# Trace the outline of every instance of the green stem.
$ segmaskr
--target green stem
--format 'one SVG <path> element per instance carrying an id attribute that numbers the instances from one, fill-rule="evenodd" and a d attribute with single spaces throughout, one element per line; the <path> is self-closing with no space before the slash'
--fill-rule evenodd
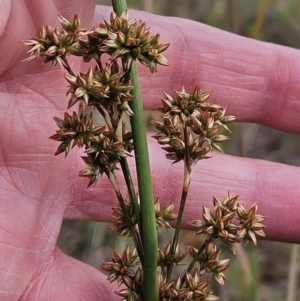
<path id="1" fill-rule="evenodd" d="M 175 254 L 177 244 L 178 244 L 179 237 L 181 226 L 184 210 L 187 197 L 190 184 L 192 170 L 191 169 L 190 159 L 188 138 L 188 130 L 186 125 L 184 123 L 183 128 L 184 133 L 183 133 L 185 145 L 184 169 L 184 181 L 182 191 L 180 206 L 178 215 L 175 228 L 175 231 L 171 247 L 170 254 Z M 172 271 L 173 265 L 171 262 L 167 267 L 167 280 L 170 280 L 171 278 Z"/>
<path id="2" fill-rule="evenodd" d="M 140 208 L 137 197 L 135 191 L 131 175 L 127 160 L 127 158 L 123 158 L 123 156 L 120 161 L 121 166 L 122 170 L 126 183 L 127 188 L 129 193 L 130 199 L 132 203 L 134 211 L 137 221 L 139 232 L 141 232 L 142 225 L 141 221 L 141 217 Z"/>
<path id="3" fill-rule="evenodd" d="M 127 9 L 127 4 L 126 0 L 112 0 L 112 4 L 114 12 L 119 16 Z"/>
<path id="4" fill-rule="evenodd" d="M 149 157 L 143 111 L 140 87 L 136 64 L 137 63 L 133 62 L 130 73 L 133 83 L 133 92 L 134 100 L 129 103 L 134 114 L 130 119 L 131 124 L 136 161 L 136 165 L 138 182 L 138 186 L 140 198 L 141 222 L 142 225 L 141 232 L 144 254 L 143 279 L 143 301 L 158 301 L 157 273 L 158 248 L 156 222 L 154 206 L 154 200 L 150 167 Z M 126 0 L 112 0 L 114 11 L 120 16 L 127 7 Z"/>
<path id="5" fill-rule="evenodd" d="M 158 247 L 156 221 L 154 206 L 154 200 L 151 175 L 148 149 L 143 114 L 143 109 L 141 97 L 139 81 L 135 62 L 134 62 L 131 69 L 131 75 L 133 79 L 133 83 L 134 87 L 133 92 L 134 100 L 129 103 L 134 114 L 131 118 L 131 123 L 136 162 L 137 174 L 140 199 L 141 216 L 142 224 L 142 233 L 141 233 L 144 251 L 144 274 L 143 279 L 144 301 L 158 301 L 158 291 L 156 278 L 157 274 Z"/>
<path id="6" fill-rule="evenodd" d="M 185 205 L 187 197 L 189 187 L 189 183 L 188 182 L 188 186 L 183 186 L 181 199 L 179 211 L 177 220 L 176 222 L 175 231 L 171 247 L 170 254 L 175 254 L 177 244 L 178 244 L 179 237 L 181 226 L 183 215 Z M 167 281 L 171 279 L 173 265 L 172 263 L 167 266 Z M 187 181 L 190 182 L 190 175 L 187 168 L 185 168 L 185 173 L 184 178 L 186 179 L 185 183 Z"/>
<path id="7" fill-rule="evenodd" d="M 215 240 L 215 237 L 213 237 L 207 240 L 205 240 L 205 241 L 198 251 L 196 255 L 192 260 L 189 265 L 187 269 L 187 273 L 188 272 L 190 273 L 195 264 L 198 260 L 201 254 L 208 245 L 214 240 Z"/>

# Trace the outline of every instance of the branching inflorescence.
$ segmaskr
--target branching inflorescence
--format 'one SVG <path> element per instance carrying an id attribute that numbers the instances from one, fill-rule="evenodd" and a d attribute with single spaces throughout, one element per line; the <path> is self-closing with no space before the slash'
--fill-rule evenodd
<path id="1" fill-rule="evenodd" d="M 101 269 L 107 273 L 109 282 L 115 281 L 126 286 L 116 293 L 125 301 L 150 300 L 145 296 L 143 287 L 144 275 L 144 247 L 141 229 L 140 198 L 133 185 L 126 160 L 134 148 L 131 131 L 125 127 L 125 117 L 134 115 L 130 103 L 135 101 L 132 92 L 134 87 L 130 72 L 133 62 L 139 61 L 153 73 L 157 73 L 157 65 L 168 65 L 168 61 L 162 54 L 170 44 L 160 44 L 160 34 L 152 35 L 144 22 L 129 19 L 127 9 L 120 17 L 113 12 L 109 20 L 89 30 L 80 28 L 80 20 L 76 14 L 71 22 L 59 15 L 61 29 L 43 26 L 37 38 L 24 41 L 30 48 L 30 56 L 26 61 L 43 56 L 45 63 L 57 64 L 67 71 L 65 78 L 69 85 L 67 110 L 77 105 L 77 112 L 65 112 L 63 118 L 53 117 L 59 129 L 50 138 L 60 143 L 55 154 L 65 153 L 66 157 L 73 147 L 84 148 L 85 154 L 82 158 L 86 166 L 78 175 L 89 179 L 89 186 L 96 183 L 100 175 L 105 174 L 111 182 L 119 202 L 118 206 L 113 208 L 113 223 L 109 228 L 121 236 L 131 236 L 135 244 L 134 248 L 125 247 L 124 251 L 120 254 L 114 251 L 110 260 L 102 263 Z M 230 138 L 219 132 L 223 130 L 229 131 L 227 124 L 235 120 L 235 116 L 227 116 L 225 108 L 209 102 L 211 92 L 203 92 L 198 85 L 193 91 L 187 92 L 184 87 L 175 92 L 174 96 L 164 93 L 160 110 L 164 114 L 161 120 L 152 122 L 158 132 L 153 136 L 166 152 L 166 157 L 175 163 L 184 161 L 184 179 L 180 206 L 178 214 L 173 213 L 174 204 L 162 208 L 159 199 L 153 200 L 157 228 L 171 227 L 169 222 L 176 220 L 174 239 L 157 252 L 156 281 L 158 300 L 167 301 L 205 300 L 210 301 L 219 299 L 209 291 L 209 274 L 222 286 L 226 278 L 224 272 L 229 267 L 229 259 L 220 259 L 220 250 L 215 243 L 218 239 L 234 251 L 234 244 L 242 241 L 256 243 L 256 235 L 264 236 L 262 216 L 257 214 L 257 203 L 246 210 L 236 196 L 226 195 L 223 201 L 213 198 L 213 210 L 203 206 L 202 219 L 191 221 L 190 225 L 197 227 L 196 234 L 206 237 L 199 249 L 188 245 L 186 254 L 180 252 L 178 236 L 193 169 L 198 161 L 209 158 L 208 153 L 213 150 L 221 151 L 220 144 Z M 86 73 L 74 74 L 67 59 L 72 55 L 82 57 L 84 62 L 94 62 Z M 172 279 L 172 267 L 181 263 L 188 253 L 192 259 L 182 276 Z M 127 183 L 128 196 L 123 199 L 115 174 L 120 164 Z M 103 117 L 104 125 L 95 124 L 93 114 L 87 111 L 90 106 Z M 103 54 L 109 55 L 109 60 L 103 63 Z"/>

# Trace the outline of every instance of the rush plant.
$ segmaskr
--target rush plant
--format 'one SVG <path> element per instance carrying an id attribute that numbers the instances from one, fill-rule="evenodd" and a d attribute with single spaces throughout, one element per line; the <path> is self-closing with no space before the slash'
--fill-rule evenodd
<path id="1" fill-rule="evenodd" d="M 43 25 L 37 37 L 24 43 L 31 47 L 27 61 L 36 58 L 44 57 L 44 63 L 50 63 L 54 66 L 58 65 L 66 71 L 65 78 L 69 85 L 67 93 L 69 98 L 64 115 L 53 119 L 57 125 L 57 131 L 49 138 L 59 142 L 55 155 L 64 153 L 66 157 L 75 146 L 85 149 L 82 159 L 86 166 L 78 175 L 88 179 L 88 186 L 96 184 L 100 176 L 105 176 L 110 180 L 118 201 L 118 206 L 112 208 L 113 224 L 109 227 L 120 236 L 130 236 L 134 243 L 134 248 L 127 247 L 121 252 L 113 251 L 111 259 L 101 263 L 101 269 L 108 274 L 108 281 L 122 285 L 116 293 L 121 300 L 136 301 L 215 300 L 219 299 L 211 291 L 209 285 L 212 279 L 224 286 L 226 278 L 224 272 L 229 266 L 229 259 L 221 259 L 221 251 L 215 242 L 220 241 L 234 251 L 234 243 L 257 243 L 256 236 L 264 236 L 262 216 L 257 213 L 257 204 L 253 204 L 249 209 L 245 209 L 237 196 L 233 196 L 228 192 L 222 200 L 212 196 L 213 209 L 203 207 L 202 217 L 189 223 L 196 228 L 195 234 L 203 236 L 201 248 L 186 245 L 186 252 L 180 253 L 179 237 L 185 205 L 188 200 L 188 195 L 193 169 L 199 161 L 208 159 L 212 150 L 222 152 L 220 144 L 230 138 L 222 133 L 229 130 L 228 124 L 234 121 L 236 117 L 226 115 L 226 109 L 210 102 L 211 92 L 203 92 L 198 85 L 191 91 L 186 91 L 184 87 L 180 87 L 171 95 L 163 92 L 161 110 L 163 119 L 151 122 L 157 131 L 154 137 L 166 153 L 166 158 L 177 164 L 182 164 L 184 176 L 180 206 L 175 214 L 173 204 L 162 207 L 159 198 L 155 198 L 153 193 L 145 127 L 143 120 L 143 108 L 136 63 L 140 63 L 147 67 L 151 74 L 156 74 L 159 65 L 166 66 L 170 63 L 162 53 L 170 46 L 166 43 L 161 43 L 159 34 L 152 35 L 148 26 L 142 21 L 130 19 L 125 0 L 112 1 L 114 10 L 109 19 L 88 30 L 80 28 L 80 19 L 76 14 L 71 21 L 59 16 L 61 29 Z M 169 228 L 173 220 L 175 229 L 173 239 L 165 246 L 159 247 L 157 241 L 157 231 L 161 228 Z M 80 56 L 90 67 L 86 73 L 75 74 L 69 63 L 70 56 Z M 138 190 L 136 190 L 127 161 L 128 156 L 136 160 Z M 189 253 L 190 261 L 181 275 L 173 278 L 173 267 L 181 263 Z M 116 174 L 120 169 L 125 179 L 127 187 L 126 198 L 120 189 Z M 96 113 L 102 116 L 104 124 L 95 124 L 93 114 L 86 108 L 93 108 Z M 129 115 L 131 128 L 126 128 L 125 121 Z"/>

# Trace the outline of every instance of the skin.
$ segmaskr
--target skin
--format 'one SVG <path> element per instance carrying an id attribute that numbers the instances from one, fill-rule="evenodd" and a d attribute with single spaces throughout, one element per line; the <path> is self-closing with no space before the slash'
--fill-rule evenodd
<path id="1" fill-rule="evenodd" d="M 76 149 L 66 158 L 53 156 L 58 144 L 47 138 L 57 130 L 52 116 L 62 116 L 67 103 L 65 95 L 67 83 L 62 76 L 64 72 L 58 68 L 52 69 L 50 65 L 41 65 L 41 61 L 35 60 L 25 64 L 20 61 L 27 57 L 27 49 L 21 41 L 35 36 L 41 24 L 56 25 L 58 13 L 70 19 L 77 12 L 86 28 L 109 16 L 110 8 L 96 8 L 92 0 L 76 1 L 42 0 L 37 2 L 33 0 L 2 0 L 0 14 L 0 99 L 1 103 L 0 122 L 0 300 L 117 300 L 114 291 L 116 287 L 108 285 L 103 274 L 92 268 L 63 254 L 55 245 L 63 218 L 110 221 L 111 207 L 117 202 L 106 178 L 100 179 L 97 185 L 86 190 L 87 180 L 77 177 L 77 172 L 85 167 Z M 165 54 L 171 62 L 170 68 L 160 67 L 156 76 L 151 76 L 144 67 L 140 67 L 142 92 L 146 109 L 154 109 L 160 106 L 160 99 L 163 91 L 171 94 L 183 85 L 189 91 L 198 83 L 204 91 L 213 91 L 212 101 L 227 107 L 227 114 L 238 116 L 238 120 L 261 124 L 284 131 L 299 134 L 300 94 L 300 51 L 244 38 L 191 21 L 156 16 L 144 13 L 130 12 L 132 17 L 137 16 L 149 25 L 153 34 L 160 31 L 162 43 L 170 42 L 171 46 Z M 265 215 L 266 233 L 269 240 L 300 243 L 299 220 L 298 213 L 300 208 L 299 168 L 271 162 L 213 154 L 213 158 L 199 163 L 194 172 L 184 222 L 200 217 L 202 205 L 211 206 L 212 195 L 222 198 L 229 190 L 233 196 L 238 193 L 246 206 L 258 201 L 260 214 Z M 153 171 L 154 193 L 165 203 L 175 203 L 177 209 L 182 185 L 182 164 L 171 165 L 153 139 L 149 139 L 150 154 Z M 72 67 L 77 73 L 80 67 L 78 62 L 72 62 Z M 121 188 L 125 192 L 125 185 L 121 180 Z"/>

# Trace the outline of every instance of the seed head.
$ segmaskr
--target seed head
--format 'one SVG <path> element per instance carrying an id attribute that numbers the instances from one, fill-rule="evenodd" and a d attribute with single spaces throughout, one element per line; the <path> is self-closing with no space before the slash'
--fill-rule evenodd
<path id="1" fill-rule="evenodd" d="M 161 209 L 160 202 L 158 198 L 155 200 L 154 207 L 155 211 L 156 221 L 157 228 L 171 228 L 171 224 L 170 226 L 169 222 L 176 219 L 178 215 L 173 213 L 174 207 L 173 203 L 165 208 Z"/>
<path id="2" fill-rule="evenodd" d="M 68 105 L 68 109 L 79 101 L 83 104 L 84 107 L 89 106 L 102 106 L 107 110 L 110 115 L 112 115 L 114 110 L 121 113 L 123 110 L 129 115 L 133 114 L 127 102 L 131 101 L 134 97 L 129 93 L 133 86 L 129 83 L 125 84 L 123 78 L 124 73 L 113 73 L 112 65 L 108 65 L 104 70 L 100 71 L 98 68 L 94 69 L 91 67 L 86 74 L 80 73 L 82 74 L 76 76 L 70 75 L 64 75 L 70 85 L 67 94 L 71 94 Z"/>
<path id="3" fill-rule="evenodd" d="M 118 281 L 118 283 L 124 283 L 124 278 L 127 285 L 130 281 L 132 276 L 134 276 L 134 269 L 139 263 L 137 259 L 138 257 L 137 253 L 135 248 L 130 249 L 128 245 L 127 245 L 121 254 L 115 251 L 112 254 L 111 261 L 103 261 L 100 268 L 108 274 L 108 280 L 111 282 Z"/>
<path id="4" fill-rule="evenodd" d="M 197 268 L 192 275 L 191 273 L 185 272 L 185 278 L 184 278 L 186 285 L 186 287 L 179 289 L 179 300 L 207 300 L 205 301 L 212 300 L 218 300 L 218 297 L 215 296 L 211 294 L 208 290 L 209 281 L 207 280 L 201 280 L 200 272 Z"/>
<path id="5" fill-rule="evenodd" d="M 119 141 L 115 142 L 111 134 L 106 127 L 103 127 L 99 135 L 91 145 L 87 148 L 85 152 L 88 156 L 82 156 L 83 161 L 88 165 L 88 167 L 79 172 L 79 176 L 86 177 L 90 178 L 89 186 L 96 182 L 100 173 L 101 176 L 104 172 L 106 174 L 117 169 L 117 165 L 120 161 L 120 157 L 126 157 L 130 154 L 124 149 L 124 143 Z M 96 170 L 96 175 L 91 173 Z"/>
<path id="6" fill-rule="evenodd" d="M 173 214 L 174 205 L 170 205 L 165 208 L 161 208 L 159 199 L 156 199 L 154 205 L 156 220 L 157 229 L 166 227 L 167 228 L 171 228 L 169 222 L 177 218 L 177 214 Z M 130 236 L 130 230 L 129 226 L 126 221 L 122 208 L 118 204 L 117 207 L 113 207 L 113 212 L 112 216 L 114 221 L 109 227 L 110 230 L 117 232 L 119 236 Z M 126 207 L 129 214 L 131 218 L 131 224 L 135 227 L 137 226 L 137 222 L 136 218 L 130 197 L 127 197 L 124 201 Z M 139 201 L 139 195 L 137 194 L 138 203 Z"/>
<path id="7" fill-rule="evenodd" d="M 79 29 L 80 25 L 80 21 L 77 14 L 75 15 L 72 22 L 68 21 L 65 17 L 59 16 L 59 20 L 62 27 L 61 29 L 57 28 L 53 28 L 50 26 L 42 26 L 39 33 L 37 37 L 30 40 L 25 40 L 24 44 L 32 48 L 27 52 L 31 55 L 26 59 L 23 61 L 29 61 L 35 58 L 44 57 L 44 63 L 51 62 L 53 66 L 59 64 L 62 68 L 66 68 L 66 59 L 67 55 L 72 54 L 76 47 L 75 47 L 78 42 L 80 35 L 85 31 Z"/>
<path id="8" fill-rule="evenodd" d="M 79 115 L 75 112 L 71 115 L 66 112 L 63 119 L 56 117 L 54 119 L 59 128 L 54 135 L 51 136 L 50 139 L 61 142 L 55 154 L 56 156 L 64 151 L 66 156 L 67 156 L 71 148 L 77 145 L 80 148 L 84 146 L 89 147 L 96 138 L 104 128 L 94 125 L 92 119 L 92 114 L 81 114 Z"/>
<path id="9" fill-rule="evenodd" d="M 162 101 L 163 107 L 159 108 L 164 114 L 162 122 L 154 121 L 152 123 L 159 132 L 153 136 L 160 144 L 165 146 L 161 147 L 167 152 L 166 157 L 176 162 L 183 160 L 188 151 L 189 160 L 189 164 L 192 168 L 199 160 L 210 158 L 206 155 L 213 149 L 222 152 L 219 144 L 229 139 L 229 137 L 219 133 L 221 129 L 229 130 L 225 123 L 228 123 L 236 119 L 232 116 L 225 116 L 225 108 L 215 104 L 211 104 L 208 102 L 211 92 L 202 92 L 199 86 L 196 86 L 192 93 L 187 92 L 183 86 L 173 97 L 165 92 Z M 182 128 L 187 128 L 188 130 L 184 132 Z"/>
<path id="10" fill-rule="evenodd" d="M 129 70 L 133 61 L 138 60 L 143 64 L 149 68 L 151 73 L 155 73 L 157 70 L 157 64 L 166 66 L 170 63 L 161 53 L 168 48 L 169 44 L 159 44 L 160 35 L 152 36 L 151 37 L 149 29 L 144 22 L 131 19 L 129 19 L 127 10 L 119 17 L 115 12 L 111 13 L 110 22 L 106 21 L 98 26 L 107 32 L 107 39 L 104 40 L 103 44 L 100 48 L 100 52 L 107 53 L 111 56 L 111 60 L 115 60 L 120 57 L 123 59 L 125 70 Z"/>
<path id="11" fill-rule="evenodd" d="M 234 219 L 237 219 L 236 209 L 237 207 L 237 197 L 231 198 L 229 192 L 222 202 L 214 197 L 214 207 L 211 212 L 207 207 L 203 206 L 203 220 L 195 220 L 190 222 L 190 224 L 198 228 L 196 234 L 203 234 L 207 236 L 209 240 L 213 240 L 218 238 L 224 243 L 234 252 L 233 244 L 240 242 L 240 237 L 237 232 L 239 228 L 234 222 Z"/>
<path id="12" fill-rule="evenodd" d="M 266 227 L 260 222 L 264 220 L 264 216 L 256 214 L 257 210 L 257 203 L 254 203 L 247 211 L 240 203 L 237 209 L 237 212 L 240 223 L 239 226 L 238 234 L 243 240 L 246 244 L 250 241 L 251 242 L 256 246 L 257 242 L 256 235 L 265 237 L 265 232 L 262 230 Z"/>
<path id="13" fill-rule="evenodd" d="M 177 245 L 175 249 L 175 253 L 173 254 L 169 253 L 171 252 L 171 242 L 169 242 L 163 249 L 163 250 L 158 249 L 158 259 L 159 257 L 158 263 L 162 268 L 170 264 L 174 265 L 178 265 L 186 256 L 188 254 L 184 253 L 180 253 L 179 250 L 179 245 Z"/>
<path id="14" fill-rule="evenodd" d="M 115 232 L 120 236 L 131 236 L 130 225 L 128 225 L 127 221 L 124 215 L 124 213 L 120 205 L 118 203 L 117 207 L 113 207 L 112 209 L 113 211 L 112 215 L 113 219 L 113 223 L 109 226 L 109 229 Z M 128 214 L 131 218 L 131 224 L 135 229 L 137 226 L 137 222 L 132 203 L 129 197 L 128 197 L 124 199 L 124 203 L 127 209 Z"/>

